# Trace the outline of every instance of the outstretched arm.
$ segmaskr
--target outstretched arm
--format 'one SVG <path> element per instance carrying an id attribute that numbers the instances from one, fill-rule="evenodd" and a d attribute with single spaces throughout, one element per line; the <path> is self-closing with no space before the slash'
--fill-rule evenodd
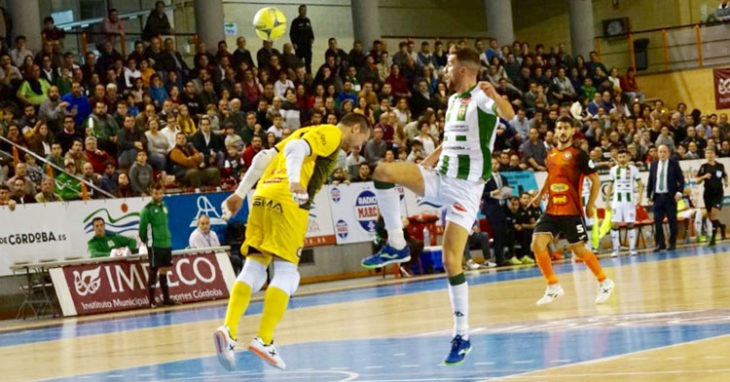
<path id="1" fill-rule="evenodd" d="M 509 121 L 513 119 L 515 114 L 512 106 L 509 101 L 505 99 L 499 94 L 491 83 L 487 81 L 481 81 L 478 85 L 481 90 L 490 98 L 494 101 L 497 106 L 497 114 L 503 119 Z"/>

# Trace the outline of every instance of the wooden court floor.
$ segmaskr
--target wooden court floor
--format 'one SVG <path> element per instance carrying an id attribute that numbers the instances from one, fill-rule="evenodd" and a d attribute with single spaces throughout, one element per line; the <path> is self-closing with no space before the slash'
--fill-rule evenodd
<path id="1" fill-rule="evenodd" d="M 58 320 L 47 326 L 29 326 L 0 331 L 0 357 L 4 381 L 37 380 L 102 381 L 222 381 L 476 381 L 493 379 L 535 381 L 729 381 L 730 373 L 730 243 L 713 248 L 699 247 L 628 257 L 601 259 L 607 273 L 618 285 L 608 304 L 597 306 L 593 303 L 598 285 L 582 264 L 564 263 L 555 267 L 566 295 L 549 306 L 534 306 L 545 286 L 537 268 L 468 274 L 473 351 L 461 366 L 443 367 L 442 361 L 448 351 L 452 325 L 445 278 L 438 278 L 344 291 L 295 296 L 274 337 L 289 368 L 284 372 L 271 368 L 242 348 L 256 332 L 262 304 L 254 301 L 240 324 L 236 372 L 226 372 L 217 363 L 212 345 L 211 332 L 223 321 L 225 302 L 170 310 L 85 320 Z"/>

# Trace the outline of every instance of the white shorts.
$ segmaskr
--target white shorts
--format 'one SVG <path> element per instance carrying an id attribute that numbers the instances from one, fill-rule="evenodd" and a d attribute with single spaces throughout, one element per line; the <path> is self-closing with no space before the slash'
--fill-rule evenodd
<path id="1" fill-rule="evenodd" d="M 424 192 L 423 201 L 433 204 L 446 207 L 446 220 L 465 228 L 470 233 L 476 219 L 479 208 L 484 187 L 484 183 L 480 183 L 449 177 L 430 169 L 419 166 L 424 184 Z"/>
<path id="2" fill-rule="evenodd" d="M 611 202 L 612 220 L 613 223 L 627 223 L 632 224 L 636 222 L 636 207 L 634 202 Z"/>

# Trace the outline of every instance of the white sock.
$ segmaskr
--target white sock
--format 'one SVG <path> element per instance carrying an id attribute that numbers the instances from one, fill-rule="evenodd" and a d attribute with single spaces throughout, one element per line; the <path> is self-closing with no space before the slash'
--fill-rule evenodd
<path id="1" fill-rule="evenodd" d="M 705 224 L 705 236 L 711 236 L 713 231 L 712 223 L 709 218 L 707 218 L 704 220 Z"/>
<path id="2" fill-rule="evenodd" d="M 696 213 L 693 222 L 696 236 L 701 236 L 702 234 L 703 219 L 701 213 Z"/>
<path id="3" fill-rule="evenodd" d="M 637 238 L 637 229 L 635 228 L 630 228 L 628 231 L 628 239 L 629 243 L 630 251 L 635 251 Z"/>
<path id="4" fill-rule="evenodd" d="M 612 229 L 611 231 L 612 241 L 613 251 L 615 252 L 619 252 L 620 250 L 620 231 L 617 229 Z"/>
<path id="5" fill-rule="evenodd" d="M 468 322 L 468 307 L 469 303 L 468 292 L 468 286 L 467 282 L 463 282 L 463 283 L 456 285 L 449 284 L 448 288 L 452 309 L 454 316 L 454 329 L 453 336 L 460 335 L 465 339 L 468 339 L 468 331 L 469 327 Z"/>
<path id="6" fill-rule="evenodd" d="M 397 250 L 403 249 L 406 245 L 401 218 L 400 207 L 400 199 L 397 191 L 394 187 L 387 189 L 375 189 L 375 192 L 380 213 L 383 218 L 388 235 L 388 243 Z"/>

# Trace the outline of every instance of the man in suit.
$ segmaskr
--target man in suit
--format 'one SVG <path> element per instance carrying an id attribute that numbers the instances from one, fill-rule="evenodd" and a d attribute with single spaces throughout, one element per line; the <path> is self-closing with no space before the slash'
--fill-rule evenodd
<path id="1" fill-rule="evenodd" d="M 668 146 L 664 145 L 660 145 L 658 149 L 658 160 L 653 161 L 651 164 L 647 190 L 647 197 L 653 204 L 653 208 L 655 224 L 657 251 L 666 249 L 663 228 L 663 220 L 665 216 L 667 217 L 670 231 L 669 246 L 669 250 L 675 249 L 677 228 L 677 202 L 683 193 L 684 187 L 684 178 L 680 167 L 677 161 L 670 159 L 670 152 Z"/>
<path id="2" fill-rule="evenodd" d="M 506 219 L 505 210 L 505 199 L 501 198 L 501 189 L 508 186 L 507 179 L 499 173 L 500 163 L 496 160 L 491 161 L 492 171 L 492 177 L 486 182 L 482 197 L 482 211 L 486 217 L 492 229 L 495 260 L 498 266 L 503 266 L 508 265 L 504 258 L 504 243 Z"/>

